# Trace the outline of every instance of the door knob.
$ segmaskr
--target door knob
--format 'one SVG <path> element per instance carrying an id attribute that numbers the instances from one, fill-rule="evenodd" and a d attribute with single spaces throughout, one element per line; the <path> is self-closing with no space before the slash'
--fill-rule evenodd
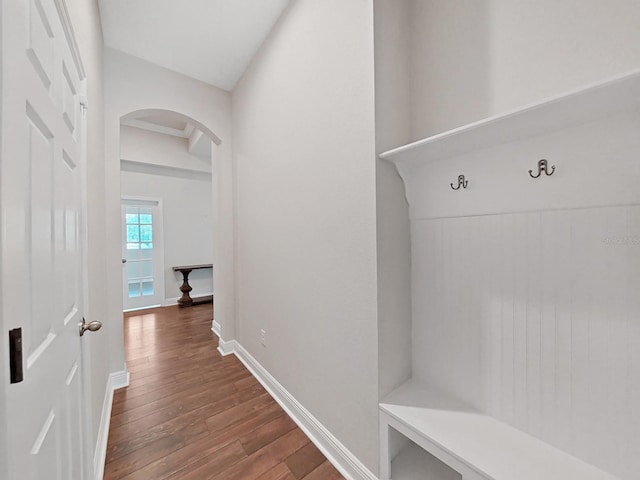
<path id="1" fill-rule="evenodd" d="M 122 261 L 122 262 L 124 265 L 127 261 L 128 260 L 123 258 Z"/>
<path id="2" fill-rule="evenodd" d="M 102 327 L 102 323 L 99 321 L 94 321 L 87 323 L 83 317 L 82 322 L 82 323 L 79 328 L 79 333 L 82 337 L 87 330 L 93 332 L 98 331 Z"/>

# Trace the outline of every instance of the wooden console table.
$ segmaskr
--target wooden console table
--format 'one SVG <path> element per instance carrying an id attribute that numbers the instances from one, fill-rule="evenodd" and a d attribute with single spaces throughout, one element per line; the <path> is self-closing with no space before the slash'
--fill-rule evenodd
<path id="1" fill-rule="evenodd" d="M 178 305 L 181 307 L 186 307 L 198 304 L 207 303 L 211 303 L 213 300 L 213 295 L 209 295 L 195 298 L 191 298 L 189 293 L 192 289 L 189 283 L 189 275 L 192 270 L 212 268 L 212 264 L 202 264 L 198 265 L 176 266 L 172 267 L 173 271 L 178 271 L 182 273 L 183 278 L 183 282 L 180 288 L 182 296 L 178 301 Z"/>

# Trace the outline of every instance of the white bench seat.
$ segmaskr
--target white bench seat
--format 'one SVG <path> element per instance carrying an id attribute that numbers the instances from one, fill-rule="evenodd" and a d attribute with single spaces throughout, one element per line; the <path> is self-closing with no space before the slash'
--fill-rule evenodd
<path id="1" fill-rule="evenodd" d="M 381 443 L 381 480 L 389 480 L 391 473 L 391 460 L 389 456 L 388 427 L 392 427 L 453 469 L 460 473 L 464 480 L 614 480 L 618 478 L 602 471 L 538 439 L 489 416 L 475 411 L 463 404 L 409 380 L 380 403 Z M 405 480 L 394 476 L 393 480 Z"/>

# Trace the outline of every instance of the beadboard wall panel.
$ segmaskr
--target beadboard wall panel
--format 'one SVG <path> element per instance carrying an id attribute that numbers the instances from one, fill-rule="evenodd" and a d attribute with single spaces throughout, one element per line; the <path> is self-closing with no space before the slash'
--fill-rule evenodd
<path id="1" fill-rule="evenodd" d="M 640 429 L 640 285 L 640 205 L 629 205 L 412 220 L 413 288 L 413 377 L 457 396 L 485 412 L 620 477 L 632 479 L 640 469 L 639 435 Z"/>

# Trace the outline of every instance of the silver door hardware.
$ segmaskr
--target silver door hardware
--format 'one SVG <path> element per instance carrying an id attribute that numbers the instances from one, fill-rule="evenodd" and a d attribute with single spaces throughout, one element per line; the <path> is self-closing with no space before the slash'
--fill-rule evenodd
<path id="1" fill-rule="evenodd" d="M 90 331 L 93 332 L 98 331 L 102 327 L 102 323 L 99 321 L 94 321 L 87 323 L 83 317 L 82 322 L 82 323 L 79 328 L 80 332 L 80 336 L 83 336 L 86 331 Z"/>

